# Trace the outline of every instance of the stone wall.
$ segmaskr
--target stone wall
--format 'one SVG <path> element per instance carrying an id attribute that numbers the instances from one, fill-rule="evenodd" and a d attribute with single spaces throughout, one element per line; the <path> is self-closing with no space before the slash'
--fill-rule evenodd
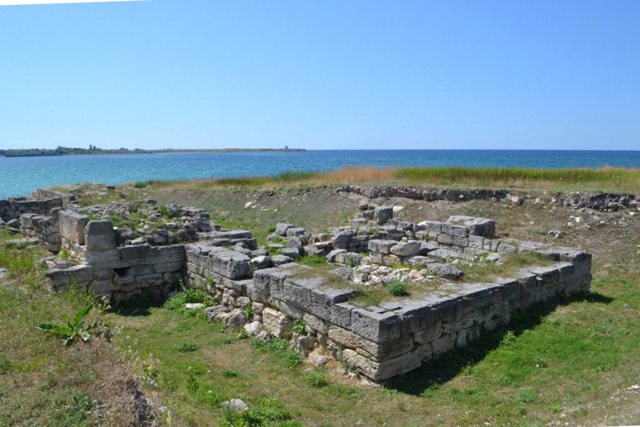
<path id="1" fill-rule="evenodd" d="M 143 294 L 158 298 L 165 297 L 168 293 L 177 288 L 184 278 L 186 262 L 184 245 L 179 245 L 156 247 L 146 244 L 117 247 L 114 229 L 111 221 L 87 221 L 86 217 L 70 212 L 62 211 L 60 217 L 62 242 L 76 260 L 81 260 L 80 264 L 69 268 L 49 270 L 47 274 L 55 290 L 63 290 L 71 286 L 79 287 L 98 295 L 104 295 L 116 301 L 128 300 Z"/>
<path id="2" fill-rule="evenodd" d="M 315 348 L 322 348 L 346 366 L 378 382 L 413 370 L 424 362 L 458 347 L 462 347 L 479 338 L 482 332 L 509 323 L 512 312 L 560 295 L 571 296 L 588 291 L 591 281 L 591 254 L 568 248 L 538 249 L 537 254 L 554 262 L 551 266 L 523 268 L 511 278 L 500 279 L 493 283 L 447 283 L 415 299 L 384 303 L 376 307 L 361 307 L 350 301 L 358 287 L 336 288 L 325 275 L 314 276 L 307 267 L 294 263 L 252 271 L 250 257 L 230 249 L 213 246 L 211 242 L 201 242 L 187 246 L 187 282 L 189 286 L 205 289 L 221 304 L 208 312 L 212 319 L 220 320 L 228 327 L 237 328 L 252 320 L 274 337 L 290 338 L 294 321 L 302 321 L 305 326 L 305 335 L 293 338 L 293 347 L 306 355 Z M 461 235 L 463 228 L 469 232 L 468 236 L 494 236 L 495 226 L 488 220 L 472 221 L 461 225 L 440 223 L 438 234 Z M 254 318 L 247 318 L 244 309 L 251 305 Z M 390 248 L 410 242 L 391 241 Z"/>
<path id="3" fill-rule="evenodd" d="M 19 219 L 22 214 L 34 214 L 48 216 L 53 208 L 61 208 L 63 205 L 63 201 L 60 197 L 37 200 L 22 197 L 20 198 L 13 198 L 6 200 L 0 200 L 0 219 L 6 222 Z"/>
<path id="4" fill-rule="evenodd" d="M 509 193 L 505 190 L 480 189 L 478 190 L 441 189 L 433 189 L 417 187 L 387 186 L 364 187 L 347 185 L 337 188 L 338 192 L 352 193 L 364 196 L 371 199 L 398 197 L 414 200 L 430 201 L 445 200 L 454 202 L 476 200 L 500 200 L 505 198 Z"/>
<path id="5" fill-rule="evenodd" d="M 519 277 L 499 280 L 495 283 L 445 284 L 437 290 L 421 298 L 403 303 L 387 303 L 377 307 L 359 307 L 349 302 L 353 289 L 333 289 L 324 277 L 296 278 L 296 273 L 301 267 L 283 267 L 257 271 L 254 276 L 253 288 L 248 288 L 251 299 L 278 309 L 284 318 L 270 324 L 263 321 L 264 325 L 272 334 L 281 336 L 287 332 L 283 326 L 295 319 L 302 319 L 309 334 L 317 344 L 329 349 L 336 359 L 340 360 L 348 367 L 376 381 L 384 380 L 410 371 L 420 366 L 423 362 L 458 347 L 462 347 L 480 337 L 481 331 L 490 330 L 508 323 L 512 312 L 558 295 L 570 296 L 587 291 L 590 285 L 591 256 L 584 252 L 562 248 L 553 248 L 540 253 L 558 262 L 550 266 L 526 268 L 519 272 Z"/>

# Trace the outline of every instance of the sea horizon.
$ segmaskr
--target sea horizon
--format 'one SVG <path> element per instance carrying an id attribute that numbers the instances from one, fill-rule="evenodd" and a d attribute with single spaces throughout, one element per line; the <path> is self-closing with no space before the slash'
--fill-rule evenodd
<path id="1" fill-rule="evenodd" d="M 351 167 L 448 167 L 453 166 L 483 168 L 522 168 L 547 169 L 617 167 L 640 168 L 640 150 L 559 150 L 537 149 L 406 149 L 382 150 L 343 149 L 338 150 L 272 151 L 190 152 L 175 151 L 162 153 L 85 154 L 33 157 L 0 157 L 0 199 L 29 195 L 37 189 L 61 185 L 88 183 L 115 184 L 153 180 L 194 180 L 254 176 L 272 176 L 287 172 L 319 172 Z"/>

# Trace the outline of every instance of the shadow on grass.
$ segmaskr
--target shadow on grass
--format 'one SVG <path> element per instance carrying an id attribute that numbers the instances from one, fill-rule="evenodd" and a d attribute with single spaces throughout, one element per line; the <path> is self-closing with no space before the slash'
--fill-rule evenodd
<path id="1" fill-rule="evenodd" d="M 613 299 L 598 293 L 591 292 L 571 299 L 566 298 L 543 302 L 533 305 L 525 311 L 518 311 L 512 314 L 512 318 L 510 324 L 502 328 L 483 333 L 477 341 L 463 348 L 453 350 L 432 361 L 423 364 L 420 368 L 395 378 L 385 383 L 385 387 L 404 393 L 414 395 L 421 395 L 424 391 L 445 383 L 456 377 L 465 367 L 478 363 L 490 352 L 498 347 L 507 333 L 511 333 L 517 336 L 527 330 L 539 325 L 545 317 L 558 307 L 578 301 L 609 304 Z"/>
<path id="2" fill-rule="evenodd" d="M 119 315 L 131 317 L 146 316 L 151 314 L 150 309 L 162 307 L 166 301 L 166 298 L 155 296 L 150 294 L 148 295 L 142 295 L 130 300 L 126 301 L 113 303 L 112 306 L 111 311 Z"/>

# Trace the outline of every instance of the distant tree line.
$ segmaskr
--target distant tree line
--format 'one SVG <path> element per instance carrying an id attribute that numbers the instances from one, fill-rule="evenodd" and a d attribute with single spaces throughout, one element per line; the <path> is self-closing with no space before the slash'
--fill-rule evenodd
<path id="1" fill-rule="evenodd" d="M 9 157 L 26 157 L 49 156 L 74 155 L 91 154 L 121 154 L 128 153 L 133 151 L 126 148 L 114 149 L 103 149 L 99 148 L 94 145 L 89 145 L 88 149 L 83 148 L 65 147 L 60 146 L 54 149 L 41 149 L 37 148 L 33 149 L 14 149 L 0 150 L 0 156 Z M 133 152 L 141 152 L 145 150 L 135 149 Z"/>
<path id="2" fill-rule="evenodd" d="M 258 152 L 281 151 L 289 151 L 293 152 L 300 151 L 305 151 L 305 149 L 297 148 L 290 148 L 286 145 L 284 149 L 280 148 L 233 148 L 211 149 L 170 149 L 150 150 L 121 148 L 117 149 L 102 149 L 90 144 L 88 149 L 82 148 L 64 147 L 60 146 L 54 149 L 8 149 L 0 150 L 0 157 L 27 157 L 50 156 L 99 154 L 156 153 L 201 152 Z"/>

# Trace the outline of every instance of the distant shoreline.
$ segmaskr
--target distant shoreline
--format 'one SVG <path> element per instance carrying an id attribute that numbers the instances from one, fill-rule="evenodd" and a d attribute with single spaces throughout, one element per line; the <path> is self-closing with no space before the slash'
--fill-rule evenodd
<path id="1" fill-rule="evenodd" d="M 307 149 L 299 148 L 233 148 L 211 149 L 159 149 L 155 150 L 133 149 L 106 149 L 92 148 L 88 149 L 78 148 L 59 147 L 55 149 L 14 149 L 0 150 L 0 157 L 42 157 L 72 155 L 91 155 L 136 154 L 190 153 L 228 153 L 251 152 L 303 152 Z"/>

